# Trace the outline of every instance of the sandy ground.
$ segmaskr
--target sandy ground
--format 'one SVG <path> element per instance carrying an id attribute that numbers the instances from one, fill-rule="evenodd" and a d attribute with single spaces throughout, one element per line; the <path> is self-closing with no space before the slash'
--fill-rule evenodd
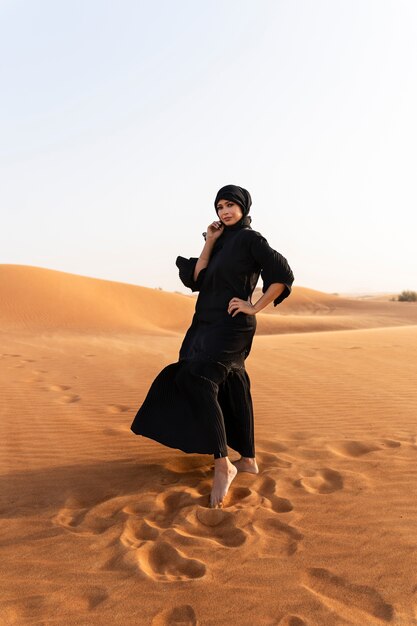
<path id="1" fill-rule="evenodd" d="M 184 453 L 130 433 L 130 424 L 154 377 L 164 366 L 177 360 L 179 347 L 194 310 L 195 297 L 26 266 L 0 265 L 0 416 L 0 625 L 135 625 L 344 626 L 417 626 L 417 304 L 341 297 L 297 286 L 287 301 L 258 315 L 258 330 L 246 365 L 251 381 L 255 413 L 255 434 L 259 475 L 237 474 L 222 509 L 208 509 L 213 471 L 213 456 Z M 230 448 L 231 461 L 239 456 Z"/>

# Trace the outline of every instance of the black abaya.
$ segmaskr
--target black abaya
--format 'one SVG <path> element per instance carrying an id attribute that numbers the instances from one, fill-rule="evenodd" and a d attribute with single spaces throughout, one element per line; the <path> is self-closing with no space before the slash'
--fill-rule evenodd
<path id="1" fill-rule="evenodd" d="M 249 378 L 244 363 L 250 352 L 256 328 L 256 316 L 239 312 L 232 317 L 228 312 L 229 301 L 234 297 L 249 301 L 261 274 L 264 293 L 271 283 L 284 283 L 285 289 L 274 301 L 275 307 L 290 294 L 294 277 L 286 259 L 269 245 L 264 237 L 250 227 L 248 217 L 234 225 L 224 227 L 224 232 L 216 241 L 207 267 L 201 270 L 194 281 L 194 271 L 198 258 L 177 256 L 176 262 L 181 281 L 194 292 L 199 292 L 192 321 L 180 348 L 178 361 L 167 365 L 155 378 L 142 405 L 139 409 L 131 426 L 133 432 L 153 439 L 165 445 L 190 453 L 214 454 L 216 458 L 227 455 L 227 445 L 246 457 L 255 457 L 253 410 Z"/>

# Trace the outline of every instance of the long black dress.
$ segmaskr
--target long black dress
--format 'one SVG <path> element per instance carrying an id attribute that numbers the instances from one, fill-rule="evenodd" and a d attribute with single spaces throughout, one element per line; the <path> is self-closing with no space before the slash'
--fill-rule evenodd
<path id="1" fill-rule="evenodd" d="M 265 238 L 250 227 L 248 217 L 231 226 L 225 226 L 212 251 L 208 266 L 200 271 L 196 281 L 193 275 L 198 258 L 177 256 L 176 263 L 181 281 L 194 292 L 199 291 L 192 322 L 186 333 L 180 348 L 178 361 L 168 365 L 156 376 L 130 427 L 133 432 L 188 453 L 214 454 L 215 458 L 228 455 L 227 445 L 246 457 L 255 457 L 253 410 L 249 377 L 245 368 L 245 359 L 249 356 L 256 327 L 256 316 L 240 312 L 233 317 L 228 312 L 229 301 L 234 297 L 249 301 L 261 274 L 263 294 L 272 283 L 283 283 L 286 289 L 274 301 L 275 307 L 291 293 L 294 275 L 285 258 L 270 246 Z"/>

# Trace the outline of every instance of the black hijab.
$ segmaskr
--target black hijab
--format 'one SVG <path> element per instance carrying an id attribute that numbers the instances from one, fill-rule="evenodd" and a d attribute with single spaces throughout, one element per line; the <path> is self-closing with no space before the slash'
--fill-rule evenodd
<path id="1" fill-rule="evenodd" d="M 239 221 L 232 225 L 223 224 L 223 232 L 215 243 L 215 248 L 221 248 L 224 240 L 228 232 L 239 230 L 242 228 L 249 227 L 252 220 L 251 216 L 248 215 L 252 202 L 249 191 L 239 186 L 233 185 L 226 185 L 217 192 L 214 204 L 217 215 L 217 202 L 222 199 L 226 200 L 230 200 L 236 203 L 241 207 L 243 215 Z M 206 239 L 207 232 L 203 232 L 204 239 Z"/>
<path id="2" fill-rule="evenodd" d="M 240 205 L 242 209 L 243 213 L 243 217 L 247 216 L 249 212 L 252 202 L 250 194 L 247 190 L 239 186 L 233 185 L 226 185 L 219 190 L 216 196 L 214 203 L 215 208 L 217 213 L 217 202 L 221 199 L 230 200 Z"/>

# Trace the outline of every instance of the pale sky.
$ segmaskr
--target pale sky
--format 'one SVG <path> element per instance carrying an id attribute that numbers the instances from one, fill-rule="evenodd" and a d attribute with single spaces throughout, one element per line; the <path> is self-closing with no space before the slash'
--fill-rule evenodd
<path id="1" fill-rule="evenodd" d="M 55 0 L 0 0 L 0 263 L 22 264 L 191 294 L 179 281 L 176 256 L 198 257 L 205 243 L 201 234 L 215 218 L 214 199 L 218 189 L 227 183 L 243 186 L 252 193 L 252 228 L 264 234 L 271 246 L 286 257 L 295 275 L 294 285 L 341 293 L 417 290 L 417 3 L 413 0 L 153 0 L 143 1 Z"/>

